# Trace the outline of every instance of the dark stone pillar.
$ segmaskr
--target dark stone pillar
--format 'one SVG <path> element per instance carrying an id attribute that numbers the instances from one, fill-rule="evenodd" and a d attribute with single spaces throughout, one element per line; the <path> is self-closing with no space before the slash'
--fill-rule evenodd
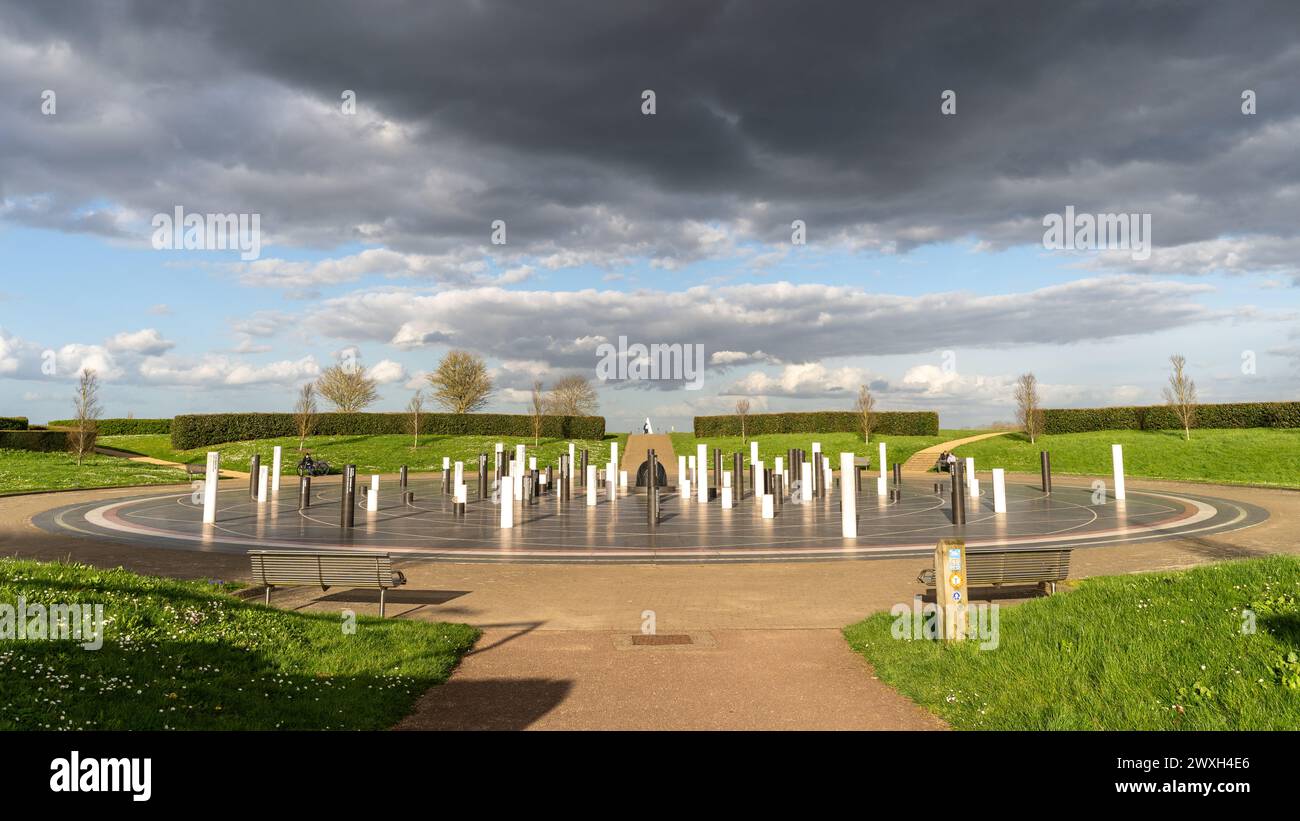
<path id="1" fill-rule="evenodd" d="M 350 528 L 354 526 L 355 504 L 356 466 L 352 464 L 344 465 L 341 499 L 340 527 L 345 528 Z"/>

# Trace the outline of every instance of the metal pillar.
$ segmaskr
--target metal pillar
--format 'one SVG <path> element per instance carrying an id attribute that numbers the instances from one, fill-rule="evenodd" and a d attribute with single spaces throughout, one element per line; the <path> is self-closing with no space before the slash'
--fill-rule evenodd
<path id="1" fill-rule="evenodd" d="M 659 505 L 657 480 L 658 466 L 657 455 L 653 449 L 648 449 L 646 462 L 648 470 L 647 485 L 647 523 L 650 528 L 656 528 L 659 520 Z"/>
<path id="2" fill-rule="evenodd" d="M 1050 495 L 1052 488 L 1051 466 L 1050 459 L 1050 452 L 1046 451 L 1040 451 L 1040 467 L 1041 473 L 1042 493 Z"/>
<path id="3" fill-rule="evenodd" d="M 478 498 L 481 500 L 488 498 L 488 487 L 487 466 L 488 458 L 486 453 L 481 452 L 478 457 L 477 483 L 478 489 Z"/>
<path id="4" fill-rule="evenodd" d="M 344 466 L 341 503 L 340 528 L 353 528 L 355 513 L 356 467 L 353 463 Z"/>
<path id="5" fill-rule="evenodd" d="M 308 474 L 300 477 L 299 490 L 299 503 L 298 508 L 300 511 L 308 508 L 311 503 L 311 478 Z"/>
<path id="6" fill-rule="evenodd" d="M 966 524 L 966 491 L 964 477 L 964 465 L 959 461 L 952 472 L 951 477 L 951 500 L 952 518 L 954 526 L 961 527 Z"/>
<path id="7" fill-rule="evenodd" d="M 250 464 L 250 498 L 256 500 L 258 496 L 258 482 L 260 470 L 260 455 L 253 455 Z"/>

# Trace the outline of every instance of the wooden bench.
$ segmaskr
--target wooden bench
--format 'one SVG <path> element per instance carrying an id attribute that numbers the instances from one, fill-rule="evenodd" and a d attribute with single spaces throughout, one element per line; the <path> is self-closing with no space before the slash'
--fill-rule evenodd
<path id="1" fill-rule="evenodd" d="M 206 464 L 185 464 L 184 466 L 187 476 L 206 476 Z"/>
<path id="2" fill-rule="evenodd" d="M 1006 584 L 1036 583 L 1046 593 L 1056 593 L 1056 583 L 1068 579 L 1071 548 L 966 551 L 966 587 L 985 586 L 999 586 Z M 934 567 L 923 569 L 916 581 L 931 587 L 935 584 Z"/>
<path id="3" fill-rule="evenodd" d="M 380 617 L 385 616 L 385 591 L 407 583 L 403 573 L 393 569 L 390 554 L 327 552 L 282 551 L 249 551 L 254 580 L 265 586 L 265 601 L 269 606 L 271 590 L 277 586 L 320 586 L 324 592 L 332 586 L 351 588 L 379 589 L 380 593 Z"/>

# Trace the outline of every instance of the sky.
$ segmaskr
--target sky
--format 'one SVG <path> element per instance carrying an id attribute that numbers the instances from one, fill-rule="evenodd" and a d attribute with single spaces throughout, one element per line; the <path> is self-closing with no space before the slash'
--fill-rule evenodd
<path id="1" fill-rule="evenodd" d="M 531 386 L 576 373 L 593 380 L 609 430 L 690 428 L 693 415 L 730 412 L 741 398 L 760 411 L 849 409 L 865 384 L 882 410 L 937 410 L 944 428 L 1011 420 L 1017 375 L 1033 371 L 1049 408 L 1160 403 L 1172 353 L 1185 355 L 1203 402 L 1300 399 L 1300 8 L 1293 3 L 971 2 L 940 4 L 721 2 L 524 3 L 106 2 L 0 3 L 0 415 L 69 418 L 77 373 L 96 370 L 106 417 L 291 408 L 298 387 L 338 360 L 359 361 L 381 385 L 376 410 L 401 410 L 448 350 L 466 348 L 485 357 L 496 385 L 488 410 L 526 413 Z M 627 345 L 679 345 L 702 356 L 703 373 L 603 380 L 602 356 L 623 337 Z M 166 222 L 180 210 L 198 221 L 200 241 L 168 248 Z M 1082 216 L 1123 215 L 1128 233 L 1077 234 Z M 213 215 L 243 215 L 246 243 L 221 243 Z M 1070 244 L 1049 242 L 1051 219 L 1069 216 Z"/>

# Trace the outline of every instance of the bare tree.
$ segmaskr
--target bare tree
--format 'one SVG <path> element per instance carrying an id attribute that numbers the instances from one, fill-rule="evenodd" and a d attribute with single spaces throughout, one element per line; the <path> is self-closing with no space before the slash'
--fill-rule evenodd
<path id="1" fill-rule="evenodd" d="M 553 415 L 568 416 L 591 416 L 596 412 L 599 404 L 596 392 L 587 379 L 577 373 L 559 379 L 551 389 L 548 401 L 548 409 Z"/>
<path id="2" fill-rule="evenodd" d="M 1031 443 L 1035 443 L 1037 438 L 1042 434 L 1043 422 L 1043 417 L 1036 376 L 1032 373 L 1023 374 L 1018 378 L 1015 393 L 1018 409 L 1018 422 L 1030 439 Z"/>
<path id="3" fill-rule="evenodd" d="M 1186 360 L 1182 355 L 1176 354 L 1170 357 L 1172 372 L 1169 378 L 1169 384 L 1163 391 L 1167 404 L 1172 407 L 1174 412 L 1184 429 L 1185 441 L 1190 441 L 1190 427 L 1194 425 L 1197 403 L 1197 392 L 1195 384 L 1185 372 Z"/>
<path id="4" fill-rule="evenodd" d="M 349 363 L 339 363 L 325 369 L 317 379 L 316 390 L 340 412 L 347 413 L 359 412 L 379 398 L 375 380 L 369 377 L 360 363 L 354 361 Z"/>
<path id="5" fill-rule="evenodd" d="M 75 410 L 72 429 L 68 434 L 68 448 L 76 458 L 78 466 L 82 465 L 84 458 L 93 452 L 97 438 L 98 421 L 101 411 L 98 399 L 98 380 L 95 370 L 84 367 L 80 374 L 77 392 L 74 402 Z"/>
<path id="6" fill-rule="evenodd" d="M 452 413 L 461 414 L 470 413 L 481 409 L 485 406 L 492 391 L 492 382 L 483 358 L 466 350 L 451 350 L 441 361 L 436 370 L 426 377 L 434 389 L 433 399 Z"/>
<path id="7" fill-rule="evenodd" d="M 316 400 L 314 384 L 309 382 L 301 386 L 293 411 L 295 427 L 299 438 L 299 453 L 305 449 L 305 441 L 314 431 L 318 409 Z"/>
<path id="8" fill-rule="evenodd" d="M 876 422 L 875 406 L 876 400 L 865 385 L 861 385 L 855 404 L 855 410 L 859 416 L 861 428 L 864 435 L 864 442 L 869 443 L 871 434 Z"/>
<path id="9" fill-rule="evenodd" d="M 417 390 L 409 402 L 406 408 L 407 416 L 407 423 L 408 431 L 413 435 L 413 450 L 418 449 L 418 440 L 420 425 L 420 419 L 424 405 L 424 397 L 422 391 Z"/>
<path id="10" fill-rule="evenodd" d="M 531 404 L 531 422 L 535 448 L 539 447 L 542 428 L 546 413 L 547 403 L 543 393 L 543 383 L 539 380 L 535 380 L 532 387 Z"/>
<path id="11" fill-rule="evenodd" d="M 747 441 L 746 436 L 746 424 L 751 405 L 750 400 L 743 398 L 737 401 L 735 405 L 735 410 L 740 422 L 740 434 L 743 442 Z"/>

